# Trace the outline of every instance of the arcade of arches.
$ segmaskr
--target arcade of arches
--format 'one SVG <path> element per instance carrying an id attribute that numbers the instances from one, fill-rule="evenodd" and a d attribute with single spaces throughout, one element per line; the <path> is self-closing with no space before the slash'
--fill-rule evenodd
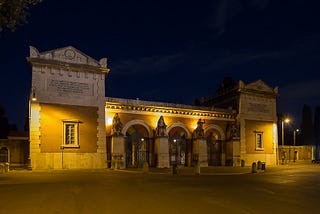
<path id="1" fill-rule="evenodd" d="M 198 110 L 193 106 L 186 106 L 170 104 L 123 99 L 109 98 L 110 100 L 106 105 L 107 156 L 110 167 L 128 168 L 129 167 L 142 167 L 145 162 L 152 167 L 169 167 L 173 165 L 188 166 L 193 166 L 199 162 L 202 166 L 206 166 L 211 165 L 215 166 L 228 164 L 232 164 L 234 158 L 232 150 L 227 149 L 227 144 L 238 140 L 227 133 L 228 127 L 235 123 L 234 112 L 225 110 L 215 111 L 207 109 Z"/>

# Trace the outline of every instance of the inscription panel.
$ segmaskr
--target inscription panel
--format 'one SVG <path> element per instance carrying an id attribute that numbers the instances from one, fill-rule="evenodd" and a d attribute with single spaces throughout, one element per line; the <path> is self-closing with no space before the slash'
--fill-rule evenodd
<path id="1" fill-rule="evenodd" d="M 54 92 L 58 94 L 60 95 L 58 96 L 70 96 L 68 95 L 77 96 L 93 96 L 93 84 L 87 83 L 78 82 L 61 80 L 53 79 L 48 79 L 47 82 L 47 90 L 50 92 Z"/>
<path id="2" fill-rule="evenodd" d="M 271 106 L 267 104 L 257 103 L 248 103 L 247 110 L 247 112 L 263 113 L 271 113 Z"/>

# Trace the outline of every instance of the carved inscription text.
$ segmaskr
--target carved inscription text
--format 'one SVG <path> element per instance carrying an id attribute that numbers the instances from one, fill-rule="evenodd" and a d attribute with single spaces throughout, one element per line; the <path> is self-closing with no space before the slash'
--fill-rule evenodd
<path id="1" fill-rule="evenodd" d="M 270 106 L 265 104 L 257 103 L 248 103 L 247 111 L 250 112 L 265 113 L 270 113 L 271 111 Z"/>
<path id="2" fill-rule="evenodd" d="M 93 94 L 93 88 L 92 84 L 86 83 L 75 82 L 67 81 L 62 80 L 48 79 L 47 86 L 48 91 L 55 92 L 59 94 L 61 96 L 70 94 L 77 95 L 88 96 L 92 96 Z"/>

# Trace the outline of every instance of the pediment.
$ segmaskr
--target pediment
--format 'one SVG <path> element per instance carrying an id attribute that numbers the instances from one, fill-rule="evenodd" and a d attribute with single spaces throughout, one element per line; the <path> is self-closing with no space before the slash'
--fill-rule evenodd
<path id="1" fill-rule="evenodd" d="M 244 87 L 247 89 L 256 91 L 267 92 L 273 93 L 274 91 L 273 89 L 264 82 L 262 80 L 258 80 L 256 81 L 248 84 Z"/>
<path id="2" fill-rule="evenodd" d="M 101 59 L 99 62 L 75 48 L 71 46 L 69 46 L 62 48 L 52 50 L 43 52 L 39 52 L 36 48 L 30 46 L 30 58 L 38 58 L 57 61 L 58 62 L 63 62 L 77 64 L 81 64 L 94 66 L 99 67 L 106 67 L 107 65 L 107 59 L 105 58 Z"/>

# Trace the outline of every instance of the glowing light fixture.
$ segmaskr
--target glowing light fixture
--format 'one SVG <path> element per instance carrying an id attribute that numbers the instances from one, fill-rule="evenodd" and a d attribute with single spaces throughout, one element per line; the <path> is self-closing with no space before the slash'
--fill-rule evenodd
<path id="1" fill-rule="evenodd" d="M 112 117 L 108 115 L 107 118 L 107 125 L 112 125 L 113 119 Z"/>
<path id="2" fill-rule="evenodd" d="M 282 146 L 284 146 L 284 123 L 288 123 L 287 124 L 291 121 L 290 120 L 289 118 L 284 118 L 281 122 L 281 133 L 282 137 L 281 135 L 282 139 Z"/>
<path id="3" fill-rule="evenodd" d="M 31 100 L 33 101 L 37 101 L 37 99 L 35 93 L 35 88 L 32 88 L 32 95 Z"/>
<path id="4" fill-rule="evenodd" d="M 285 123 L 289 123 L 290 121 L 290 119 L 289 118 L 285 118 L 284 121 Z"/>

